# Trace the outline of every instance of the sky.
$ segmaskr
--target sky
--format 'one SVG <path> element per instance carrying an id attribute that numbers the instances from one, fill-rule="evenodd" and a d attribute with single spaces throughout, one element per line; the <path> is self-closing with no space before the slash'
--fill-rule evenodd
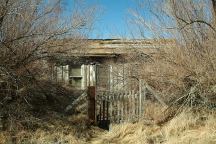
<path id="1" fill-rule="evenodd" d="M 129 27 L 131 14 L 130 10 L 135 10 L 137 7 L 137 0 L 81 0 L 79 1 L 84 1 L 87 6 L 96 6 L 100 9 L 99 10 L 97 14 L 98 15 L 93 28 L 89 37 L 93 39 L 102 39 L 123 38 L 130 38 L 131 36 L 131 30 L 133 31 L 135 29 L 131 29 L 130 26 Z M 73 6 L 72 1 L 74 0 L 66 0 L 66 4 L 68 8 L 69 11 L 72 6 Z"/>
<path id="2" fill-rule="evenodd" d="M 71 11 L 73 8 L 74 1 L 79 2 L 79 4 L 85 5 L 87 7 L 95 6 L 100 9 L 97 11 L 96 18 L 94 22 L 93 30 L 90 31 L 89 38 L 94 39 L 103 39 L 124 38 L 133 39 L 148 38 L 152 39 L 153 38 L 172 38 L 172 33 L 177 33 L 173 29 L 173 31 L 166 29 L 176 27 L 175 20 L 168 16 L 164 13 L 169 7 L 161 0 L 63 0 L 67 8 L 67 11 Z M 205 7 L 208 9 L 210 7 Z"/>
<path id="3" fill-rule="evenodd" d="M 134 0 L 88 0 L 88 4 L 95 3 L 101 7 L 101 14 L 97 20 L 96 21 L 94 28 L 94 30 L 91 36 L 94 38 L 111 38 L 128 37 L 130 32 L 129 31 L 128 26 L 129 12 L 130 14 L 129 9 L 131 9 L 135 8 L 136 4 L 135 4 Z"/>

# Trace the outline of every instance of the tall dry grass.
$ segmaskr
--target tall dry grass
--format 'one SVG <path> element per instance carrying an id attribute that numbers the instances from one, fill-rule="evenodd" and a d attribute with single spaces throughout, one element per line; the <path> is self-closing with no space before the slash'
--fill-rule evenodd
<path id="1" fill-rule="evenodd" d="M 94 144 L 151 144 L 157 144 L 161 143 L 166 144 L 212 144 L 216 143 L 216 126 L 215 122 L 216 118 L 216 115 L 204 112 L 199 114 L 191 111 L 185 111 L 180 114 L 174 118 L 165 125 L 161 126 L 153 125 L 145 125 L 145 123 L 141 121 L 141 122 L 133 124 L 131 123 L 127 123 L 120 125 L 115 125 L 110 132 L 105 132 L 98 137 L 93 139 L 91 143 Z"/>
<path id="2" fill-rule="evenodd" d="M 46 120 L 46 122 L 38 122 L 36 128 L 32 128 L 33 126 L 27 129 L 28 128 L 18 128 L 20 129 L 16 131 L 10 130 L 0 131 L 0 144 L 8 144 L 12 143 L 23 144 L 54 144 L 52 143 L 61 144 L 87 144 L 90 140 L 94 134 L 95 132 L 99 132 L 103 131 L 96 127 L 90 126 L 89 122 L 86 116 L 84 115 L 69 116 L 65 116 L 61 118 L 56 118 L 61 116 L 59 115 L 55 117 L 53 117 L 49 120 Z"/>

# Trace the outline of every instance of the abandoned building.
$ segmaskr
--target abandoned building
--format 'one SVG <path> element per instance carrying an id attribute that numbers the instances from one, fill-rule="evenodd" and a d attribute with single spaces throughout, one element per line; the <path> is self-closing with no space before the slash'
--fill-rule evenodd
<path id="1" fill-rule="evenodd" d="M 68 56 L 61 57 L 56 59 L 52 67 L 52 80 L 70 85 L 72 87 L 82 90 L 86 89 L 89 86 L 95 86 L 99 89 L 104 90 L 113 90 L 128 89 L 128 87 L 133 87 L 135 79 L 133 77 L 137 76 L 135 70 L 137 60 L 138 61 L 141 59 L 147 59 L 149 54 L 153 54 L 157 52 L 157 50 L 162 48 L 167 47 L 167 44 L 173 42 L 170 40 L 162 40 L 158 41 L 150 40 L 132 40 L 110 39 L 89 39 L 86 44 L 86 48 L 82 50 L 82 52 L 78 51 Z"/>

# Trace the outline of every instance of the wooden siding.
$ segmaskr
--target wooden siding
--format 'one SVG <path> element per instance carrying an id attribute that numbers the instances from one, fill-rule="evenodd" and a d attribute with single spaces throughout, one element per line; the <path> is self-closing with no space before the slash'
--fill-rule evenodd
<path id="1" fill-rule="evenodd" d="M 88 85 L 89 86 L 95 86 L 96 82 L 96 66 L 94 65 L 63 65 L 65 66 L 59 65 L 61 66 L 54 66 L 53 79 L 54 80 L 58 82 L 59 82 L 71 85 L 72 86 L 75 88 L 82 89 L 86 89 Z"/>

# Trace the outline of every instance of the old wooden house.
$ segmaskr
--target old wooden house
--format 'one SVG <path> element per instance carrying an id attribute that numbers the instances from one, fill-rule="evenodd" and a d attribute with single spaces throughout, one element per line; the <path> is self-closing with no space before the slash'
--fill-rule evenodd
<path id="1" fill-rule="evenodd" d="M 162 40 L 158 41 L 152 40 L 133 40 L 111 39 L 88 39 L 85 45 L 85 48 L 63 57 L 57 58 L 52 68 L 52 80 L 53 80 L 67 84 L 77 89 L 83 90 L 90 86 L 95 86 L 99 89 L 104 90 L 114 90 L 127 89 L 134 86 L 133 80 L 136 80 L 135 76 L 137 76 L 136 71 L 136 65 L 137 61 L 143 60 L 147 59 L 149 54 L 153 54 L 157 52 L 161 48 L 167 47 L 167 43 L 173 42 L 170 40 Z M 67 46 L 70 47 L 70 45 Z"/>

